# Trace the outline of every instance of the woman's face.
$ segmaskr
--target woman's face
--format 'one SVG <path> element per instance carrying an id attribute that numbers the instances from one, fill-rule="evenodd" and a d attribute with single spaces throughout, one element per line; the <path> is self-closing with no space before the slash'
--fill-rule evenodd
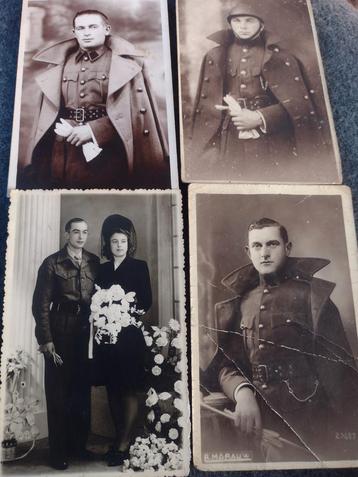
<path id="1" fill-rule="evenodd" d="M 122 233 L 115 233 L 111 236 L 110 241 L 110 246 L 111 252 L 114 258 L 123 258 L 127 255 L 128 249 L 128 239 L 126 235 Z"/>

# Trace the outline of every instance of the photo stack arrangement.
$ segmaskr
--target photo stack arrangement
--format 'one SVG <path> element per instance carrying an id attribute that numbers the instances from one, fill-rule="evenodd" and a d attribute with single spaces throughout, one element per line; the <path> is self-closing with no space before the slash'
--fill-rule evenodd
<path id="1" fill-rule="evenodd" d="M 212 472 L 336 468 L 358 467 L 358 292 L 358 255 L 351 190 L 343 184 L 341 161 L 311 0 L 130 0 L 17 0 L 22 6 L 15 98 L 7 188 L 10 199 L 4 290 L 0 402 L 1 476 L 104 475 L 158 477 L 204 476 Z"/>

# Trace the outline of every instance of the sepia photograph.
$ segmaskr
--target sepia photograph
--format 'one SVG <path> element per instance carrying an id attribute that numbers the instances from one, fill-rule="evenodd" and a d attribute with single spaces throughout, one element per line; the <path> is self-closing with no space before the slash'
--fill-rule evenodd
<path id="1" fill-rule="evenodd" d="M 10 476 L 47 475 L 68 469 L 69 475 L 118 475 L 138 473 L 145 476 L 183 476 L 189 473 L 190 451 L 190 430 L 187 370 L 181 202 L 180 192 L 164 191 L 83 192 L 84 191 L 12 191 L 6 269 L 0 418 L 2 441 L 1 474 Z"/>
<path id="2" fill-rule="evenodd" d="M 337 142 L 310 0 L 213 0 L 209 5 L 201 0 L 196 2 L 185 0 L 177 3 L 178 50 L 181 135 L 181 166 L 182 178 L 185 182 L 298 183 L 336 184 L 342 182 L 340 159 Z"/>
<path id="3" fill-rule="evenodd" d="M 356 404 L 358 399 L 357 278 L 357 248 L 350 190 L 342 186 L 198 185 L 190 185 L 190 255 L 192 356 L 193 442 L 194 465 L 203 471 L 269 469 L 358 467 L 358 413 Z"/>
<path id="4" fill-rule="evenodd" d="M 130 3 L 120 0 L 23 0 L 19 55 L 8 188 L 31 189 L 74 188 L 78 189 L 95 188 L 177 188 L 178 180 L 167 5 L 164 0 L 137 0 Z"/>

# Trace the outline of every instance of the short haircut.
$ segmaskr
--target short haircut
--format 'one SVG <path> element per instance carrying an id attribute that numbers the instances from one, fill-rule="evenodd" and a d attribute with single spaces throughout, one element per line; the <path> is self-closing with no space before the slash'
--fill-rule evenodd
<path id="1" fill-rule="evenodd" d="M 258 230 L 269 227 L 278 227 L 282 239 L 283 239 L 284 243 L 288 243 L 289 241 L 287 229 L 281 224 L 278 222 L 272 219 L 268 218 L 263 218 L 251 223 L 248 228 L 248 233 L 253 230 Z"/>
<path id="2" fill-rule="evenodd" d="M 109 23 L 109 19 L 103 12 L 96 10 L 90 9 L 86 9 L 88 10 L 83 10 L 76 13 L 73 19 L 73 28 L 75 28 L 75 19 L 82 15 L 87 15 L 91 14 L 93 15 L 97 15 L 101 16 L 105 23 L 106 24 L 108 25 Z"/>
<path id="3" fill-rule="evenodd" d="M 132 257 L 136 251 L 136 234 L 133 226 L 131 231 L 125 228 L 119 227 L 113 227 L 108 235 L 104 236 L 103 235 L 102 255 L 110 261 L 113 257 L 110 244 L 112 236 L 117 233 L 123 234 L 127 237 L 128 241 L 128 248 L 127 255 Z"/>
<path id="4" fill-rule="evenodd" d="M 65 232 L 70 232 L 71 230 L 72 224 L 75 223 L 79 222 L 83 222 L 87 224 L 87 223 L 84 219 L 76 217 L 69 220 L 65 225 Z"/>

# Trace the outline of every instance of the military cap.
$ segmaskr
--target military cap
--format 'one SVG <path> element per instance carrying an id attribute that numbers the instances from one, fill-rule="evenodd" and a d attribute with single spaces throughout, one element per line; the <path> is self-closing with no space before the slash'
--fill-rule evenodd
<path id="1" fill-rule="evenodd" d="M 228 14 L 227 19 L 230 24 L 232 18 L 238 16 L 252 16 L 258 18 L 261 22 L 265 23 L 275 6 L 273 2 L 269 0 L 238 0 L 236 6 L 232 8 Z"/>

